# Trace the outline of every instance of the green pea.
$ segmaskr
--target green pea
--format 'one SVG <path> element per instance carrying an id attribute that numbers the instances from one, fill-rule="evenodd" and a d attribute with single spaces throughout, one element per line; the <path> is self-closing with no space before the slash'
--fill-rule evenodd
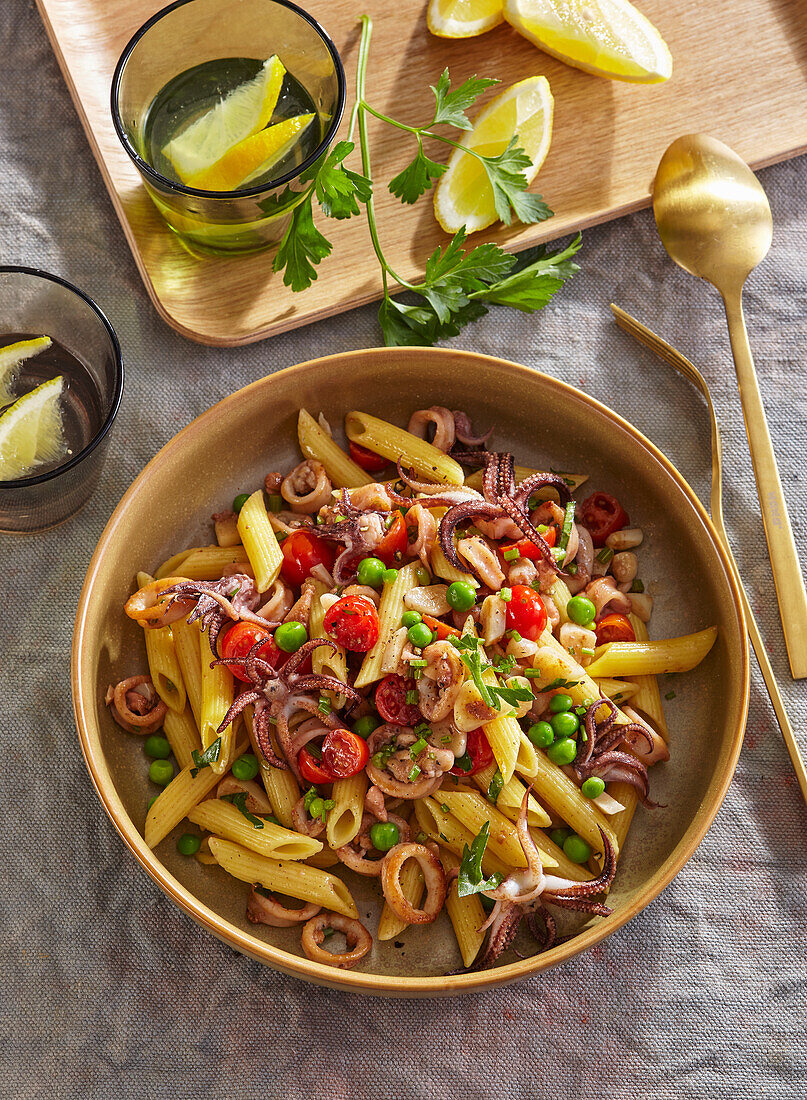
<path id="1" fill-rule="evenodd" d="M 308 810 L 309 814 L 312 819 L 321 817 L 325 808 L 324 799 L 317 797 L 310 801 Z"/>
<path id="2" fill-rule="evenodd" d="M 427 569 L 421 565 L 416 570 L 416 577 L 419 585 L 426 586 L 431 583 L 431 577 Z"/>
<path id="3" fill-rule="evenodd" d="M 366 740 L 381 723 L 379 718 L 374 715 L 366 715 L 356 720 L 352 728 L 354 733 L 358 736 Z"/>
<path id="4" fill-rule="evenodd" d="M 408 638 L 412 645 L 418 648 L 423 648 L 431 644 L 433 640 L 433 632 L 426 624 L 419 622 L 409 627 L 407 634 Z"/>
<path id="5" fill-rule="evenodd" d="M 571 710 L 573 703 L 571 696 L 564 694 L 557 694 L 552 696 L 549 702 L 549 710 L 554 714 L 565 712 Z"/>
<path id="6" fill-rule="evenodd" d="M 562 848 L 566 839 L 571 835 L 571 831 L 567 828 L 560 827 L 551 830 L 549 834 L 550 839 L 558 846 Z"/>
<path id="7" fill-rule="evenodd" d="M 574 624 L 585 626 L 594 619 L 596 612 L 595 604 L 585 596 L 576 595 L 568 602 L 566 610 L 569 618 Z"/>
<path id="8" fill-rule="evenodd" d="M 566 765 L 572 763 L 576 756 L 577 752 L 577 744 L 573 739 L 566 737 L 554 742 L 547 750 L 547 755 L 552 762 L 559 766 Z"/>
<path id="9" fill-rule="evenodd" d="M 297 621 L 290 621 L 279 624 L 274 635 L 274 641 L 281 650 L 288 653 L 295 653 L 308 639 L 308 634 L 304 625 Z"/>
<path id="10" fill-rule="evenodd" d="M 147 756 L 153 759 L 167 759 L 171 753 L 171 748 L 170 744 L 166 738 L 157 734 L 153 734 L 146 738 L 144 745 L 144 751 Z"/>
<path id="11" fill-rule="evenodd" d="M 401 625 L 407 629 L 417 624 L 422 622 L 422 616 L 419 612 L 412 610 L 408 610 L 403 613 L 401 617 Z"/>
<path id="12" fill-rule="evenodd" d="M 162 787 L 166 786 L 171 782 L 174 777 L 174 771 L 173 766 L 170 761 L 161 759 L 156 759 L 151 764 L 149 768 L 149 779 L 156 784 Z"/>
<path id="13" fill-rule="evenodd" d="M 587 842 L 577 835 L 572 833 L 564 842 L 562 846 L 565 854 L 572 862 L 580 864 L 587 862 L 591 855 L 591 849 Z"/>
<path id="14" fill-rule="evenodd" d="M 579 719 L 574 713 L 567 711 L 553 714 L 550 723 L 554 731 L 556 738 L 571 738 L 576 734 L 579 728 Z"/>
<path id="15" fill-rule="evenodd" d="M 259 764 L 255 755 L 251 754 L 245 754 L 234 761 L 232 765 L 232 773 L 235 778 L 242 781 L 249 781 L 257 776 L 259 769 Z"/>
<path id="16" fill-rule="evenodd" d="M 476 592 L 474 588 L 470 583 L 463 581 L 455 581 L 450 584 L 446 593 L 446 599 L 450 607 L 454 610 L 461 612 L 469 611 L 474 605 L 476 601 Z"/>
<path id="17" fill-rule="evenodd" d="M 376 588 L 381 586 L 386 568 L 385 564 L 377 557 L 369 557 L 361 560 L 358 567 L 357 574 L 357 579 L 360 584 Z"/>
<path id="18" fill-rule="evenodd" d="M 399 842 L 400 834 L 398 826 L 392 822 L 377 822 L 370 828 L 370 838 L 375 848 L 380 851 L 387 851 L 394 847 Z"/>
<path id="19" fill-rule="evenodd" d="M 245 493 L 241 493 L 236 496 L 233 501 L 233 510 L 237 515 L 249 499 L 249 494 Z"/>
<path id="20" fill-rule="evenodd" d="M 581 786 L 581 793 L 586 797 L 593 800 L 601 795 L 605 789 L 605 783 L 601 777 L 592 776 L 585 780 Z"/>
<path id="21" fill-rule="evenodd" d="M 201 843 L 201 838 L 197 835 L 188 833 L 179 837 L 177 841 L 177 848 L 180 853 L 185 856 L 192 856 L 199 850 Z"/>
<path id="22" fill-rule="evenodd" d="M 527 735 L 530 741 L 539 748 L 546 748 L 552 744 L 555 739 L 555 735 L 554 731 L 549 723 L 545 721 L 539 721 L 531 726 L 528 731 Z"/>
<path id="23" fill-rule="evenodd" d="M 389 568 L 384 570 L 383 577 L 382 577 L 384 584 L 392 584 L 397 578 L 398 574 L 398 570 L 393 568 Z"/>

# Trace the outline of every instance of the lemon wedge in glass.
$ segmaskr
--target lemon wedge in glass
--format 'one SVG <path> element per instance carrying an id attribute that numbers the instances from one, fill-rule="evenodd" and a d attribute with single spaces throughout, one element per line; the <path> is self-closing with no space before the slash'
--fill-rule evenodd
<path id="1" fill-rule="evenodd" d="M 433 35 L 448 38 L 466 38 L 482 34 L 503 22 L 503 0 L 430 0 L 427 15 L 427 27 Z"/>
<path id="2" fill-rule="evenodd" d="M 547 79 L 543 76 L 534 76 L 519 82 L 497 96 L 475 120 L 472 129 L 464 134 L 460 144 L 487 156 L 496 156 L 505 151 L 514 135 L 532 163 L 525 171 L 528 182 L 532 182 L 544 161 L 551 143 L 554 102 Z M 452 234 L 464 226 L 469 233 L 484 229 L 498 220 L 492 189 L 483 164 L 477 159 L 457 148 L 449 159 L 447 170 L 441 178 L 434 195 L 435 216 L 443 229 Z"/>
<path id="3" fill-rule="evenodd" d="M 233 146 L 217 161 L 207 169 L 191 176 L 186 181 L 189 185 L 203 190 L 226 191 L 233 190 L 264 174 L 287 153 L 314 117 L 313 112 L 292 117 L 260 131 Z"/>
<path id="4" fill-rule="evenodd" d="M 57 459 L 64 450 L 63 430 L 60 408 L 60 399 L 63 388 L 63 376 L 56 376 L 17 400 L 0 415 L 0 481 L 7 481 L 28 476 L 41 464 Z"/>
<path id="5" fill-rule="evenodd" d="M 13 400 L 12 386 L 19 366 L 28 359 L 51 347 L 52 341 L 47 335 L 16 342 L 0 349 L 0 407 Z"/>
<path id="6" fill-rule="evenodd" d="M 266 61 L 255 78 L 234 88 L 213 107 L 197 119 L 163 147 L 162 152 L 173 165 L 182 181 L 189 184 L 191 177 L 208 169 L 223 157 L 228 150 L 268 125 L 275 110 L 286 69 L 275 54 Z"/>
<path id="7" fill-rule="evenodd" d="M 668 80 L 672 73 L 672 56 L 661 35 L 651 22 L 626 0 L 504 0 L 504 17 L 518 32 L 546 52 L 570 65 L 590 73 L 624 81 L 643 83 L 658 83 Z"/>

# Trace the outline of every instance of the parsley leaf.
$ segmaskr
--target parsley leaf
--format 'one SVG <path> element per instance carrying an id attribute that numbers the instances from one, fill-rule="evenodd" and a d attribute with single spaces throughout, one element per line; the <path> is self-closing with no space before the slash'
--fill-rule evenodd
<path id="1" fill-rule="evenodd" d="M 498 216 L 505 225 L 511 225 L 511 207 L 518 220 L 524 223 L 532 223 L 545 220 L 553 214 L 540 195 L 526 193 L 528 183 L 523 171 L 531 166 L 531 159 L 517 143 L 518 137 L 514 134 L 505 150 L 496 156 L 486 156 L 482 162 L 492 188 L 495 208 Z"/>
<path id="2" fill-rule="evenodd" d="M 472 130 L 472 124 L 464 113 L 486 89 L 499 83 L 498 79 L 472 76 L 452 91 L 450 87 L 449 69 L 445 68 L 436 85 L 431 87 L 436 99 L 435 114 L 430 125 L 445 124 L 464 130 Z"/>
<path id="3" fill-rule="evenodd" d="M 492 778 L 487 791 L 487 797 L 495 805 L 504 787 L 504 780 L 500 768 L 497 767 Z"/>
<path id="4" fill-rule="evenodd" d="M 248 796 L 246 792 L 238 792 L 230 794 L 223 795 L 222 799 L 229 802 L 234 805 L 243 816 L 253 825 L 254 829 L 263 829 L 264 825 L 263 821 L 259 818 L 251 813 L 246 808 L 246 801 Z"/>
<path id="5" fill-rule="evenodd" d="M 491 304 L 511 307 L 527 313 L 535 312 L 543 308 L 567 279 L 580 269 L 569 259 L 578 251 L 582 243 L 580 233 L 563 251 L 548 254 L 542 247 L 537 258 L 519 267 L 510 275 L 471 294 L 472 299 L 480 299 Z"/>
<path id="6" fill-rule="evenodd" d="M 366 177 L 344 167 L 343 160 L 354 150 L 355 144 L 349 141 L 340 141 L 333 148 L 322 164 L 316 176 L 315 190 L 317 199 L 326 216 L 335 219 L 347 219 L 359 214 L 359 203 L 366 203 L 372 197 L 372 182 Z"/>
<path id="7" fill-rule="evenodd" d="M 460 898 L 496 888 L 502 882 L 502 875 L 498 872 L 494 872 L 489 879 L 485 880 L 482 873 L 482 859 L 488 841 L 489 829 L 489 822 L 485 821 L 479 832 L 472 842 L 470 847 L 466 844 L 463 851 L 457 882 L 457 891 Z"/>
<path id="8" fill-rule="evenodd" d="M 406 204 L 414 204 L 421 195 L 431 188 L 434 181 L 444 174 L 447 169 L 447 165 L 432 160 L 425 154 L 421 144 L 416 155 L 403 171 L 393 178 L 388 185 L 390 192 Z"/>
<path id="9" fill-rule="evenodd" d="M 191 769 L 190 774 L 192 778 L 196 777 L 199 771 L 218 761 L 221 748 L 221 738 L 219 735 L 204 752 L 194 749 L 192 752 L 192 757 L 195 767 Z"/>
<path id="10" fill-rule="evenodd" d="M 497 687 L 489 687 L 490 692 L 496 696 L 504 702 L 516 707 L 519 702 L 534 700 L 535 696 L 532 691 L 528 688 L 520 686 L 512 687 Z"/>
<path id="11" fill-rule="evenodd" d="M 316 227 L 313 220 L 312 203 L 312 196 L 308 195 L 294 210 L 273 262 L 273 271 L 277 272 L 284 271 L 283 282 L 295 292 L 307 289 L 317 278 L 316 265 L 332 252 L 332 245 Z"/>
<path id="12" fill-rule="evenodd" d="M 472 679 L 482 699 L 487 706 L 496 709 L 496 704 L 492 694 L 492 689 L 483 681 L 482 672 L 490 666 L 483 658 L 480 640 L 470 635 L 464 635 L 459 638 L 455 638 L 453 643 L 460 652 L 460 658 L 471 674 Z"/>

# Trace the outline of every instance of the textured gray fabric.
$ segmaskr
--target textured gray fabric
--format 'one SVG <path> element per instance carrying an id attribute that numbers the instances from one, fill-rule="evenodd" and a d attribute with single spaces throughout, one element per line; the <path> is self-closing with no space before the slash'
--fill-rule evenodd
<path id="1" fill-rule="evenodd" d="M 146 297 L 31 0 L 6 0 L 0 7 L 0 168 L 0 254 L 4 262 L 41 266 L 72 279 L 100 302 L 120 335 L 129 372 L 102 486 L 80 517 L 41 539 L 0 539 L 0 558 L 8 608 L 0 626 L 0 729 L 6 764 L 0 771 L 2 994 L 0 1001 L 0 1096 L 7 1098 L 284 1097 L 543 1097 L 801 1097 L 807 1093 L 805 838 L 807 817 L 759 675 L 754 675 L 748 733 L 735 780 L 713 827 L 688 865 L 655 904 L 593 951 L 548 974 L 495 993 L 448 1002 L 382 1002 L 315 989 L 263 969 L 207 936 L 166 899 L 129 857 L 93 793 L 78 747 L 70 707 L 68 661 L 73 614 L 85 566 L 108 515 L 142 465 L 183 425 L 229 391 L 271 371 L 310 357 L 379 342 L 372 307 L 242 350 L 212 350 L 187 342 L 161 323 Z M 459 345 L 538 366 L 604 400 L 648 434 L 707 498 L 708 441 L 706 413 L 697 395 L 616 329 L 606 306 L 613 299 L 652 324 L 704 368 L 720 411 L 726 446 L 726 507 L 732 540 L 797 729 L 807 720 L 807 686 L 789 680 L 728 346 L 716 296 L 670 264 L 646 212 L 586 233 L 581 276 L 536 320 L 498 311 L 462 334 Z M 803 563 L 807 563 L 807 397 L 802 376 L 806 330 L 807 162 L 799 160 L 762 172 L 778 228 L 771 256 L 749 285 L 746 305 L 769 417 Z"/>

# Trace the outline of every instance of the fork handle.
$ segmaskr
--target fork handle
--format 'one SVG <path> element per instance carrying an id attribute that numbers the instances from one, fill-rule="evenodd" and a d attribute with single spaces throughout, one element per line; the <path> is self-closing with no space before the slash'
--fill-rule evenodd
<path id="1" fill-rule="evenodd" d="M 742 308 L 742 292 L 740 288 L 723 296 L 749 446 L 787 649 L 793 679 L 807 678 L 807 599 L 790 522 L 760 393 Z"/>

